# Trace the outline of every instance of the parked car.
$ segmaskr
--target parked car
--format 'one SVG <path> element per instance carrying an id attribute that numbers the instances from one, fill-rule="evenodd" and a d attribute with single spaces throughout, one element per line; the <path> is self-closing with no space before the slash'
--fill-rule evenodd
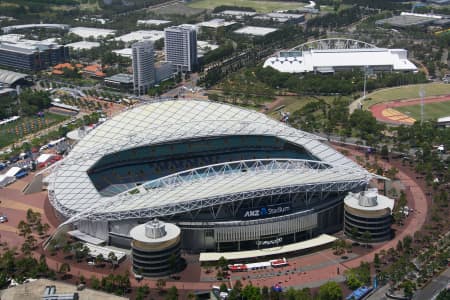
<path id="1" fill-rule="evenodd" d="M 6 215 L 1 215 L 0 218 L 0 223 L 3 223 L 8 222 L 8 219 Z"/>

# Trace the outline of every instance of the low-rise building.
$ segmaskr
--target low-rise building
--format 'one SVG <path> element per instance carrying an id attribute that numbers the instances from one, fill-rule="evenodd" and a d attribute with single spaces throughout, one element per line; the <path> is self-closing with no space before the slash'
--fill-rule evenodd
<path id="1" fill-rule="evenodd" d="M 109 77 L 104 78 L 104 85 L 112 89 L 119 91 L 128 93 L 132 93 L 133 91 L 133 75 L 129 74 L 120 73 Z"/>
<path id="2" fill-rule="evenodd" d="M 137 20 L 137 26 L 156 26 L 167 25 L 171 23 L 171 21 L 165 20 L 150 19 L 146 20 Z"/>
<path id="3" fill-rule="evenodd" d="M 268 14 L 254 16 L 254 19 L 265 20 L 269 20 L 280 23 L 288 23 L 297 24 L 305 21 L 305 17 L 304 14 L 300 14 L 280 13 L 266 13 Z"/>
<path id="4" fill-rule="evenodd" d="M 101 28 L 89 27 L 75 27 L 68 30 L 72 33 L 85 39 L 89 38 L 93 38 L 98 40 L 107 38 L 109 36 L 114 36 L 117 30 Z"/>
<path id="5" fill-rule="evenodd" d="M 250 26 L 246 26 L 234 31 L 234 33 L 241 34 L 251 35 L 256 36 L 264 36 L 278 30 L 277 28 L 264 27 Z"/>
<path id="6" fill-rule="evenodd" d="M 0 66 L 3 66 L 15 69 L 31 71 L 38 71 L 46 69 L 53 65 L 64 62 L 69 61 L 69 52 L 68 47 L 49 42 L 28 40 L 22 40 L 15 42 L 0 42 Z"/>
<path id="7" fill-rule="evenodd" d="M 173 65 L 171 62 L 163 61 L 164 62 L 159 62 L 155 64 L 155 82 L 158 83 L 165 80 L 172 78 L 174 75 L 173 69 L 174 69 Z"/>
<path id="8" fill-rule="evenodd" d="M 393 219 L 391 214 L 394 207 L 394 200 L 379 194 L 376 188 L 371 188 L 366 191 L 355 193 L 350 192 L 344 199 L 344 231 L 346 235 L 352 237 L 353 239 L 368 242 L 380 242 L 389 240 L 394 236 L 391 227 Z"/>

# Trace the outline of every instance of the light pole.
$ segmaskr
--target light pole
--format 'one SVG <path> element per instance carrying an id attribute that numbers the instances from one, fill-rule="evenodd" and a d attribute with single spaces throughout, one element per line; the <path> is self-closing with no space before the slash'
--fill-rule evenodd
<path id="1" fill-rule="evenodd" d="M 419 94 L 421 98 L 421 126 L 423 125 L 424 117 L 424 100 L 425 92 L 423 86 L 421 86 L 419 93 Z"/>

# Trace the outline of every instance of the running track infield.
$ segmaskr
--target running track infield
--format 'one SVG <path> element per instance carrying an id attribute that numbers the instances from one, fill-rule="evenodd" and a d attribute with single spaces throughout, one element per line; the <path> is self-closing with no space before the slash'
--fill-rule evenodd
<path id="1" fill-rule="evenodd" d="M 397 107 L 416 105 L 421 103 L 421 98 L 415 99 L 397 100 L 383 103 L 379 103 L 374 105 L 369 108 L 372 114 L 378 121 L 398 125 L 403 124 L 407 125 L 411 125 L 417 120 L 394 109 Z M 431 97 L 423 99 L 425 104 L 440 102 L 445 102 L 450 101 L 450 95 L 445 95 L 441 96 Z"/>

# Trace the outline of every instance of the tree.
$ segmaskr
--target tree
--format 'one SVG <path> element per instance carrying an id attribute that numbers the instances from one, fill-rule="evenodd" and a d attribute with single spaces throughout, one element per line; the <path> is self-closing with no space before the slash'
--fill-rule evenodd
<path id="1" fill-rule="evenodd" d="M 166 285 L 166 281 L 165 280 L 160 278 L 160 279 L 157 280 L 156 285 L 160 292 L 161 293 Z"/>
<path id="2" fill-rule="evenodd" d="M 331 281 L 326 283 L 319 288 L 318 297 L 321 300 L 341 300 L 343 296 L 342 290 L 340 286 L 335 282 Z"/>
<path id="3" fill-rule="evenodd" d="M 239 292 L 243 291 L 242 290 L 242 286 L 243 288 L 242 282 L 240 280 L 236 280 L 236 281 L 234 285 L 233 289 Z"/>
<path id="4" fill-rule="evenodd" d="M 195 300 L 196 298 L 195 294 L 194 294 L 191 292 L 189 292 L 187 296 L 188 300 Z"/>
<path id="5" fill-rule="evenodd" d="M 28 242 L 32 251 L 33 250 L 36 248 L 36 242 L 37 242 L 35 238 L 33 237 L 35 236 L 30 235 L 28 237 L 27 235 L 26 242 Z"/>
<path id="6" fill-rule="evenodd" d="M 350 234 L 353 240 L 354 239 L 358 239 L 358 229 L 354 226 L 353 225 L 350 229 Z"/>
<path id="7" fill-rule="evenodd" d="M 59 273 L 63 274 L 62 275 L 61 279 L 65 279 L 67 273 L 70 272 L 71 268 L 70 270 L 70 265 L 66 263 L 64 263 L 60 265 Z"/>
<path id="8" fill-rule="evenodd" d="M 172 286 L 172 287 L 168 289 L 168 292 L 165 298 L 167 300 L 178 300 L 178 291 L 176 287 L 174 286 Z"/>
<path id="9" fill-rule="evenodd" d="M 224 283 L 223 282 L 220 286 L 220 292 L 226 292 L 228 289 L 227 285 Z"/>
<path id="10" fill-rule="evenodd" d="M 177 265 L 178 259 L 176 255 L 172 253 L 169 258 L 168 261 L 171 272 L 176 272 L 177 268 Z"/>
<path id="11" fill-rule="evenodd" d="M 436 299 L 437 300 L 446 300 L 450 299 L 450 289 L 445 289 L 441 291 L 438 295 Z"/>
<path id="12" fill-rule="evenodd" d="M 21 220 L 18 225 L 19 233 L 20 231 L 19 235 L 24 237 L 31 233 L 31 228 L 29 224 L 22 220 Z"/>
<path id="13" fill-rule="evenodd" d="M 92 275 L 90 279 L 91 287 L 95 290 L 101 289 L 100 288 L 100 280 L 94 275 Z"/>
<path id="14" fill-rule="evenodd" d="M 371 233 L 368 231 L 364 231 L 361 237 L 364 242 L 366 243 L 366 247 L 368 247 L 371 240 Z"/>
<path id="15" fill-rule="evenodd" d="M 102 254 L 100 253 L 96 256 L 95 261 L 97 266 L 102 264 L 104 260 L 104 258 Z"/>
<path id="16" fill-rule="evenodd" d="M 111 251 L 108 255 L 108 259 L 109 259 L 111 263 L 111 267 L 114 268 L 114 267 L 117 263 L 117 257 L 113 251 Z"/>
<path id="17" fill-rule="evenodd" d="M 381 264 L 380 258 L 378 253 L 375 253 L 374 258 L 374 266 L 377 271 L 380 267 L 380 262 Z"/>
<path id="18" fill-rule="evenodd" d="M 221 256 L 218 261 L 218 266 L 223 270 L 227 267 L 228 263 L 225 257 Z"/>
<path id="19" fill-rule="evenodd" d="M 408 280 L 407 280 L 403 282 L 402 287 L 403 285 L 403 290 L 405 297 L 409 298 L 408 299 L 412 298 L 413 294 L 414 294 L 415 284 L 412 282 Z"/>
<path id="20" fill-rule="evenodd" d="M 381 157 L 387 159 L 389 158 L 389 151 L 387 145 L 383 145 L 381 151 Z"/>

